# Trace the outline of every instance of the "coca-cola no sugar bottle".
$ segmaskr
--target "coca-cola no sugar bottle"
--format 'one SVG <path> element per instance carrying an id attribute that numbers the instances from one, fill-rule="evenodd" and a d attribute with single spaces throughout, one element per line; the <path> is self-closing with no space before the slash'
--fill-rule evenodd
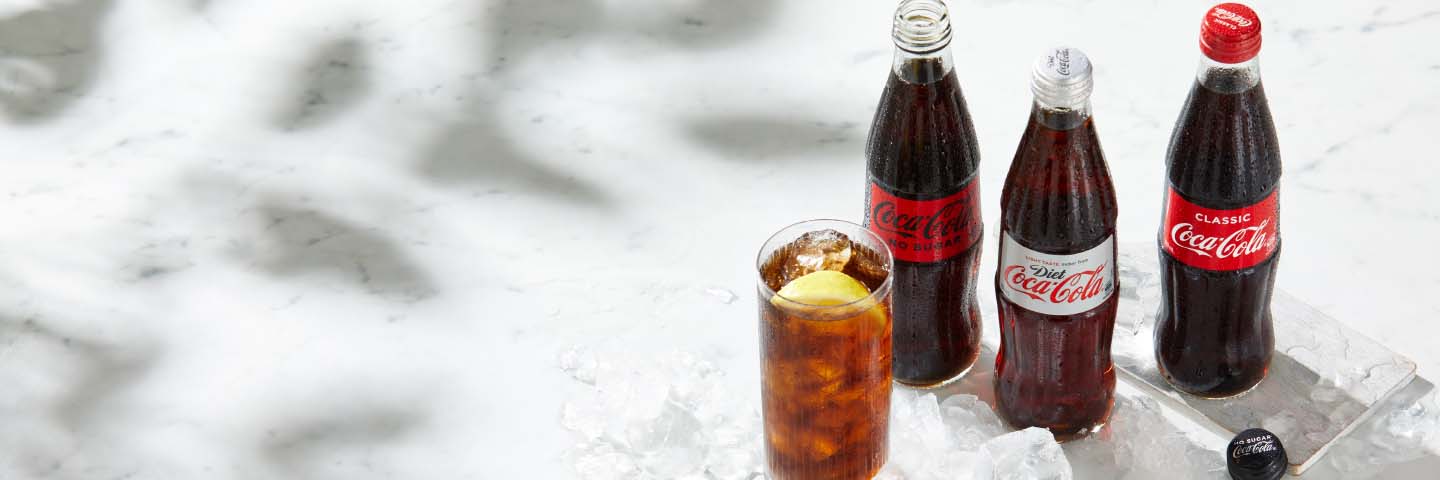
<path id="1" fill-rule="evenodd" d="M 1113 186 L 1091 116 L 1090 95 L 1093 83 L 1089 59 L 1076 48 L 1055 48 L 1037 60 L 1032 73 L 1033 104 L 1030 119 L 1007 176 L 1001 202 L 1001 242 L 995 282 L 1001 342 L 997 357 L 994 383 L 998 413 L 1015 428 L 1046 427 L 1061 441 L 1090 433 L 1105 423 L 1113 403 L 1115 377 L 1109 349 L 1117 310 L 1116 224 L 1117 208 Z"/>
<path id="2" fill-rule="evenodd" d="M 979 355 L 980 315 L 975 290 L 982 234 L 977 175 L 979 157 L 974 130 L 955 74 L 949 46 L 951 32 L 947 8 L 940 0 L 906 0 L 899 5 L 894 21 L 895 53 L 891 72 L 872 125 L 867 148 L 868 177 L 865 225 L 886 241 L 893 253 L 893 368 L 895 380 L 915 386 L 936 386 L 965 374 Z"/>
<path id="3" fill-rule="evenodd" d="M 1167 158 L 1167 192 L 1159 235 L 1162 299 L 1155 334 L 1156 357 L 1162 376 L 1178 390 L 1202 397 L 1221 398 L 1247 392 L 1264 378 L 1271 360 L 1274 342 L 1270 306 L 1280 250 L 1278 196 L 1281 162 L 1276 135 L 1261 80 L 1257 56 L 1261 42 L 1261 22 L 1253 10 L 1241 4 L 1227 3 L 1210 8 L 1202 22 L 1200 47 L 1204 54 L 1196 79 L 1172 135 Z"/>

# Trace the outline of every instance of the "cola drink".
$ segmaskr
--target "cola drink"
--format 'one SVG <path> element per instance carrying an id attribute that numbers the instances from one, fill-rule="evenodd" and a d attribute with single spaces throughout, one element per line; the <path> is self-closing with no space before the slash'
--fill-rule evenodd
<path id="1" fill-rule="evenodd" d="M 891 259 L 883 241 L 860 225 L 834 220 L 814 220 L 793 225 L 778 232 L 762 246 L 757 259 L 759 301 L 762 404 L 767 474 L 772 480 L 847 479 L 871 478 L 883 465 L 887 456 L 889 403 L 891 390 L 891 303 L 889 273 Z M 816 278 L 830 273 L 828 280 Z"/>
<path id="2" fill-rule="evenodd" d="M 1016 428 L 1040 427 L 1049 429 L 1061 442 L 1087 434 L 1104 425 L 1113 404 L 1115 378 L 1110 353 L 1112 333 L 1117 311 L 1116 199 L 1109 171 L 1096 135 L 1089 99 L 1093 83 L 1089 59 L 1078 49 L 1061 47 L 1050 50 L 1037 61 L 1032 72 L 1033 105 L 1031 115 L 1008 173 L 1001 201 L 1001 242 L 995 280 L 1001 341 L 996 360 L 994 384 L 998 414 Z"/>
<path id="3" fill-rule="evenodd" d="M 894 21 L 895 52 L 892 70 L 873 121 L 867 148 L 867 187 L 865 225 L 886 240 L 894 256 L 894 376 L 896 381 L 915 386 L 935 386 L 965 374 L 978 356 L 981 318 L 975 293 L 982 233 L 977 175 L 979 157 L 974 130 L 954 69 L 949 47 L 951 32 L 946 5 L 938 0 L 906 0 L 899 5 Z"/>
<path id="4" fill-rule="evenodd" d="M 1265 377 L 1272 355 L 1274 342 L 1270 306 L 1280 250 L 1278 192 L 1282 166 L 1277 139 L 1260 76 L 1258 61 L 1261 21 L 1252 9 L 1240 4 L 1228 3 L 1215 6 L 1205 14 L 1201 29 L 1202 58 L 1199 72 L 1174 130 L 1167 155 L 1167 191 L 1158 242 L 1161 269 L 1162 300 L 1155 332 L 1156 357 L 1162 375 L 1178 390 L 1208 398 L 1222 398 L 1246 392 Z"/>

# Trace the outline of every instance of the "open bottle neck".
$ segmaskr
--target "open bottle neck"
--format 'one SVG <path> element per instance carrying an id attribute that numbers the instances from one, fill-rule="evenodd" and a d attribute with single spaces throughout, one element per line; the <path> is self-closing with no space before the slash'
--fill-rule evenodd
<path id="1" fill-rule="evenodd" d="M 1238 63 L 1222 63 L 1202 55 L 1198 69 L 1196 79 L 1199 84 L 1210 90 L 1221 93 L 1240 93 L 1248 90 L 1260 84 L 1260 71 L 1258 55 L 1249 59 Z"/>
<path id="2" fill-rule="evenodd" d="M 902 46 L 896 46 L 892 67 L 892 72 L 900 79 L 913 84 L 927 84 L 939 82 L 953 71 L 954 65 L 949 46 L 947 45 L 925 53 L 915 53 Z"/>
<path id="3" fill-rule="evenodd" d="M 953 70 L 953 62 L 950 51 L 951 29 L 947 5 L 941 0 L 903 0 L 897 8 L 893 21 L 892 37 L 896 48 L 891 70 L 898 78 L 912 84 L 926 84 L 940 82 Z"/>

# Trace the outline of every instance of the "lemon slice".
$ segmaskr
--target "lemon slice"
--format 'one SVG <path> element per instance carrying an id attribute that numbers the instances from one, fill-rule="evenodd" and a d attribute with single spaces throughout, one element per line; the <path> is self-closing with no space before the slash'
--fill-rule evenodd
<path id="1" fill-rule="evenodd" d="M 792 307 L 797 303 L 812 306 L 823 306 L 842 305 L 866 298 L 871 293 L 861 282 L 839 271 L 821 270 L 804 275 L 786 284 L 770 302 L 778 307 Z"/>

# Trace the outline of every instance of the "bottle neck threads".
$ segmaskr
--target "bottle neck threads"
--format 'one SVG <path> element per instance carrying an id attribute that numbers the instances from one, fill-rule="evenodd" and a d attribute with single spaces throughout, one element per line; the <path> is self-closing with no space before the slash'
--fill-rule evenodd
<path id="1" fill-rule="evenodd" d="M 913 84 L 927 84 L 942 81 L 954 69 L 949 47 L 951 33 L 948 10 L 941 0 L 905 0 L 898 7 L 894 18 L 893 37 L 896 48 L 892 68 L 893 73 L 903 81 Z"/>
<path id="2" fill-rule="evenodd" d="M 895 45 L 901 49 L 914 54 L 926 54 L 940 50 L 948 46 L 951 38 L 951 28 L 947 5 L 942 0 L 903 0 L 897 8 L 893 25 L 893 37 Z"/>

